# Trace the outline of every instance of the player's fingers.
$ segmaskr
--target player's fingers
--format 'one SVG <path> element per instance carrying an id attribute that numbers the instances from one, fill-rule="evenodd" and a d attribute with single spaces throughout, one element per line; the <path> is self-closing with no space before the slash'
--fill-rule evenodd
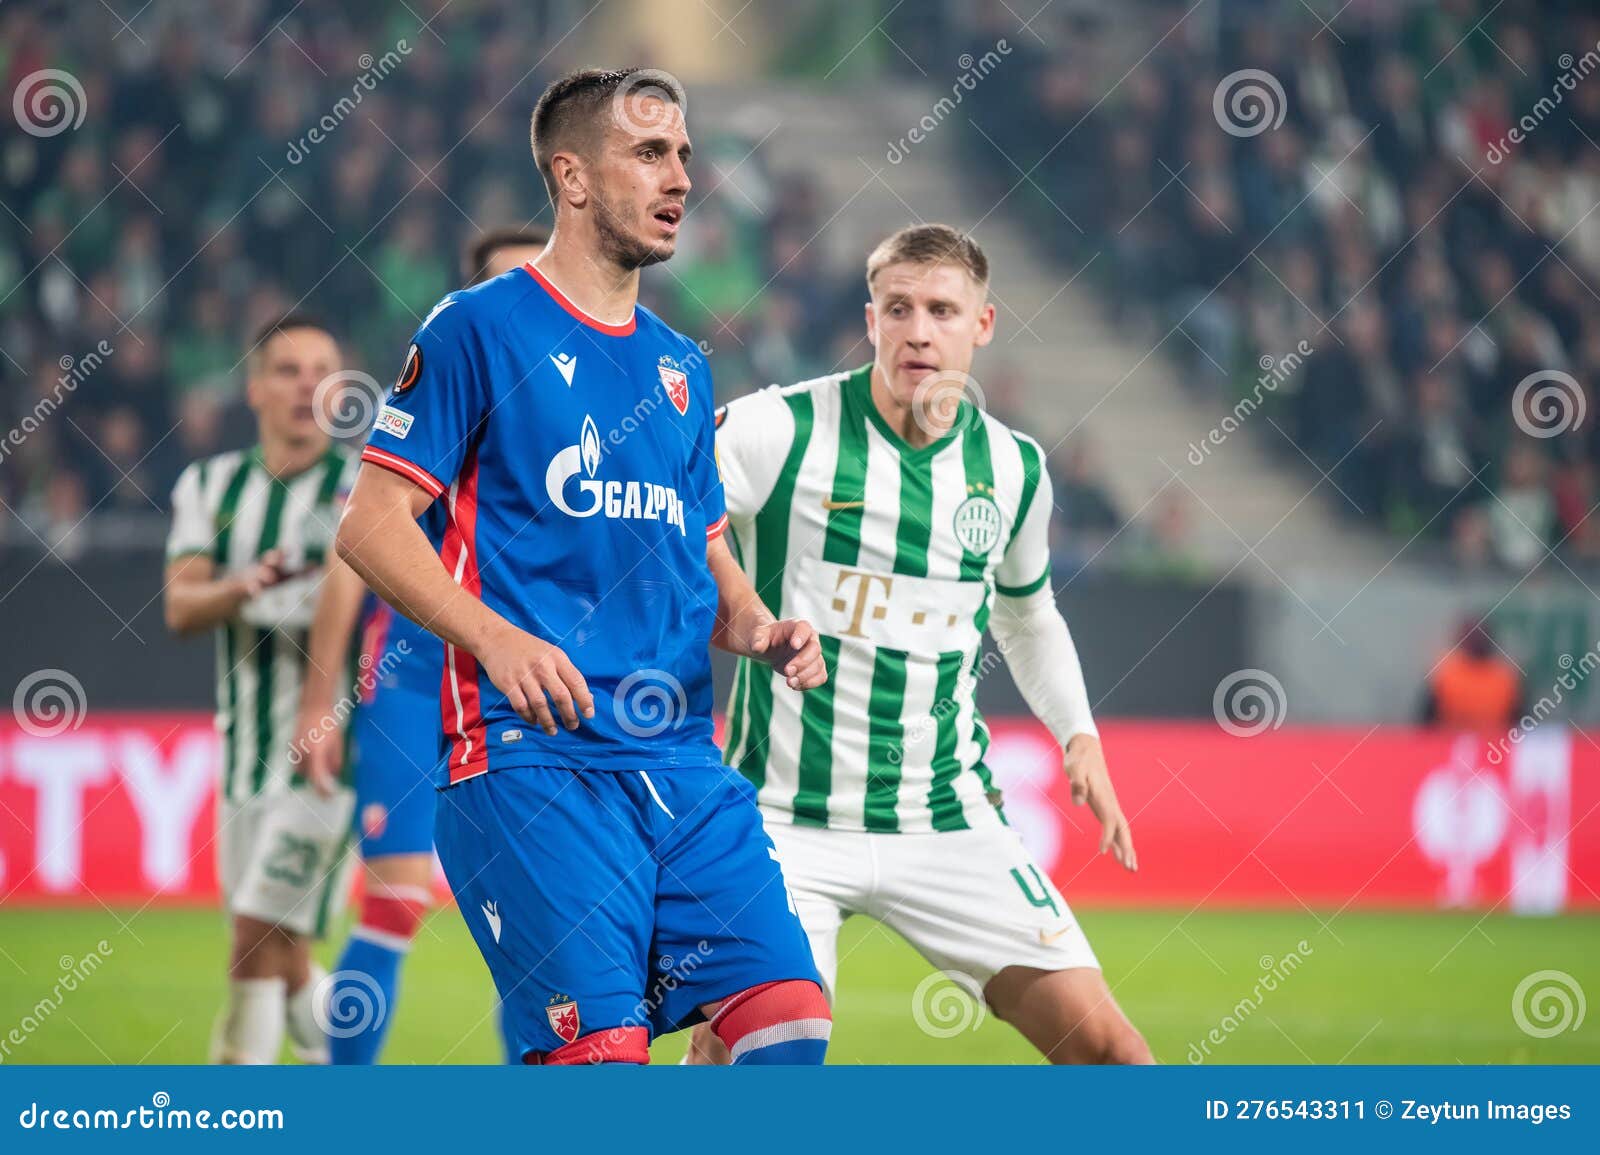
<path id="1" fill-rule="evenodd" d="M 785 672 L 796 672 L 821 660 L 820 642 L 814 637 L 810 637 L 806 643 L 800 647 L 794 657 L 785 667 Z"/>
<path id="2" fill-rule="evenodd" d="M 508 702 L 519 717 L 531 724 L 535 721 L 527 695 L 519 682 L 510 686 L 507 691 Z"/>
<path id="3" fill-rule="evenodd" d="M 806 647 L 808 643 L 812 641 L 814 634 L 808 622 L 802 621 L 795 622 L 789 636 L 788 641 L 791 648 L 798 651 Z"/>
<path id="4" fill-rule="evenodd" d="M 1137 872 L 1138 866 L 1136 853 L 1134 847 L 1129 824 L 1125 819 L 1121 822 L 1118 833 L 1117 844 L 1119 855 L 1119 860 L 1124 867 L 1131 872 Z"/>
<path id="5" fill-rule="evenodd" d="M 545 691 L 559 716 L 564 727 L 569 730 L 577 729 L 578 721 L 571 692 L 556 673 L 552 672 L 545 682 Z"/>
<path id="6" fill-rule="evenodd" d="M 756 627 L 752 632 L 750 638 L 750 647 L 752 654 L 759 655 L 765 653 L 770 642 L 773 632 L 772 624 L 763 624 Z"/>
<path id="7" fill-rule="evenodd" d="M 549 736 L 555 736 L 558 732 L 557 722 L 544 695 L 541 691 L 536 698 L 530 695 L 530 705 L 534 723 L 540 727 Z"/>
<path id="8" fill-rule="evenodd" d="M 592 718 L 594 714 L 593 697 L 582 674 L 564 653 L 559 658 L 557 666 L 558 672 L 567 689 L 578 712 L 585 718 Z"/>
<path id="9" fill-rule="evenodd" d="M 811 689 L 826 682 L 826 667 L 819 654 L 817 660 L 799 665 L 792 664 L 790 668 L 792 672 L 787 675 L 788 684 L 795 689 Z"/>

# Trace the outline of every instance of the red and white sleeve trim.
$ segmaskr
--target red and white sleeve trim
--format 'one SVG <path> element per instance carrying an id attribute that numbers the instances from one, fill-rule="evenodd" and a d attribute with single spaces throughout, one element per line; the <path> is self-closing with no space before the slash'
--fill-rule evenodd
<path id="1" fill-rule="evenodd" d="M 717 537 L 725 531 L 728 523 L 728 517 L 725 512 L 722 516 L 713 523 L 707 526 L 706 535 L 708 541 Z"/>
<path id="2" fill-rule="evenodd" d="M 444 494 L 447 487 L 425 469 L 403 458 L 376 447 L 368 445 L 363 451 L 362 459 L 390 470 L 406 478 L 436 498 Z"/>

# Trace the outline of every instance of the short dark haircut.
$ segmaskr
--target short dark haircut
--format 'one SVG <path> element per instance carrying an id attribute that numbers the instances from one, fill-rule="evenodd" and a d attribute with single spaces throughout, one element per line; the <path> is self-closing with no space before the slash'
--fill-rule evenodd
<path id="1" fill-rule="evenodd" d="M 260 362 L 267 344 L 276 336 L 289 331 L 301 329 L 314 329 L 320 331 L 337 341 L 331 328 L 319 317 L 307 312 L 290 311 L 267 322 L 256 331 L 249 348 L 248 361 L 250 371 L 254 372 L 260 368 Z"/>
<path id="2" fill-rule="evenodd" d="M 947 225 L 934 223 L 904 227 L 884 240 L 869 255 L 867 263 L 867 279 L 870 290 L 878 273 L 888 265 L 904 262 L 920 264 L 950 264 L 963 268 L 979 287 L 987 287 L 989 275 L 988 261 L 980 246 L 966 233 Z"/>
<path id="3" fill-rule="evenodd" d="M 486 230 L 478 234 L 464 250 L 462 261 L 462 279 L 468 287 L 475 285 L 486 279 L 486 270 L 496 251 L 506 247 L 546 245 L 550 238 L 550 230 L 539 223 Z"/>
<path id="4" fill-rule="evenodd" d="M 551 162 L 553 153 L 574 147 L 612 116 L 608 106 L 618 95 L 642 89 L 682 107 L 685 103 L 684 91 L 674 78 L 658 70 L 633 67 L 613 70 L 588 69 L 572 73 L 553 82 L 540 97 L 532 114 L 531 139 L 533 154 L 553 205 L 557 200 L 558 192 Z"/>

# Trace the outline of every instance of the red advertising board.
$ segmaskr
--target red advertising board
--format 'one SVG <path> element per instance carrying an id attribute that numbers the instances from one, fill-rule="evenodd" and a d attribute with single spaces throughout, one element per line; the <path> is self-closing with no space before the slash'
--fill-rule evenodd
<path id="1" fill-rule="evenodd" d="M 1098 831 L 1086 808 L 1071 806 L 1057 751 L 1045 731 L 1031 720 L 993 720 L 989 761 L 1006 794 L 1007 815 L 1072 901 L 1088 905 L 1411 906 L 1453 906 L 1533 912 L 1600 906 L 1600 747 L 1586 735 L 1547 726 L 1518 743 L 1398 728 L 1280 728 L 1246 738 L 1203 723 L 1107 722 L 1102 733 L 1114 779 L 1134 829 L 1141 869 L 1133 876 L 1095 853 Z M 192 714 L 107 715 L 48 736 L 0 725 L 0 902 L 208 903 L 217 897 L 212 841 L 219 748 L 209 717 Z"/>

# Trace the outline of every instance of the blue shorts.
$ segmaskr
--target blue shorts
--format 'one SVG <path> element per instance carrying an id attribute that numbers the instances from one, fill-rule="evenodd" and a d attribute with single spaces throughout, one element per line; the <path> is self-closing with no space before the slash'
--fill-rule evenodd
<path id="1" fill-rule="evenodd" d="M 653 773 L 521 767 L 483 774 L 440 792 L 436 833 L 438 853 L 463 916 L 489 967 L 502 1000 L 507 1032 L 527 1051 L 550 1052 L 575 1038 L 616 1027 L 645 1027 L 653 1038 L 701 1021 L 700 1007 L 761 983 L 791 979 L 819 982 L 808 941 L 792 907 L 771 840 L 765 833 L 749 782 L 727 767 L 681 768 Z"/>
<path id="2" fill-rule="evenodd" d="M 437 792 L 429 776 L 442 751 L 442 729 L 438 692 L 426 693 L 406 686 L 379 684 L 371 700 L 359 706 L 354 719 L 351 757 L 356 799 L 354 825 L 363 858 L 432 852 Z"/>

